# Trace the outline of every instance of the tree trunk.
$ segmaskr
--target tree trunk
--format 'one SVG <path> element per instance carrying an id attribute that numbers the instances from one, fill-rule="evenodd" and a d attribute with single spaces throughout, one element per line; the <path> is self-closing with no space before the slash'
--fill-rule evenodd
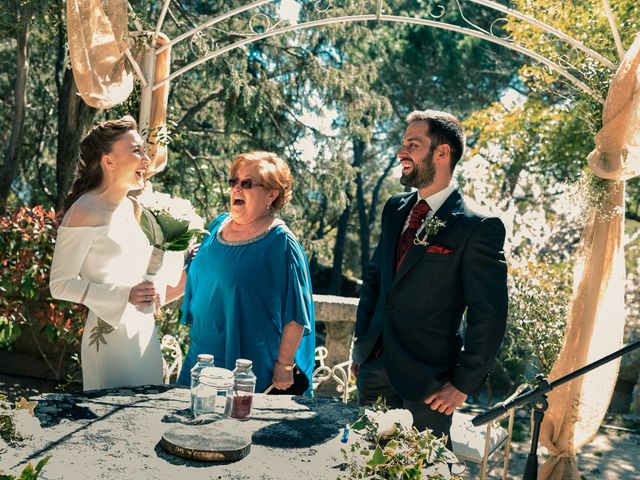
<path id="1" fill-rule="evenodd" d="M 374 222 L 378 220 L 377 217 L 377 209 L 378 201 L 383 184 L 397 162 L 396 156 L 392 155 L 389 159 L 388 163 L 386 167 L 381 176 L 377 180 L 372 192 L 371 206 L 368 219 L 370 228 L 373 226 Z"/>
<path id="2" fill-rule="evenodd" d="M 27 98 L 26 89 L 29 66 L 28 49 L 27 40 L 30 21 L 30 9 L 28 5 L 21 8 L 19 1 L 13 1 L 11 6 L 15 9 L 16 31 L 16 72 L 14 94 L 14 114 L 11 133 L 6 152 L 4 163 L 0 169 L 0 207 L 5 206 L 11 190 L 11 186 L 20 166 L 20 156 L 23 137 Z"/>
<path id="3" fill-rule="evenodd" d="M 365 148 L 365 143 L 359 140 L 353 141 L 354 159 L 353 165 L 356 169 L 355 184 L 356 182 L 356 203 L 358 215 L 359 227 L 361 266 L 361 278 L 365 273 L 369 262 L 370 250 L 370 226 L 367 211 L 364 188 L 364 182 L 362 172 L 363 159 Z"/>
<path id="4" fill-rule="evenodd" d="M 336 239 L 333 252 L 333 262 L 328 289 L 330 294 L 335 295 L 341 295 L 342 279 L 342 270 L 345 248 L 348 225 L 351 209 L 351 196 L 349 193 L 348 197 L 348 201 L 339 219 L 337 230 Z"/>
<path id="5" fill-rule="evenodd" d="M 79 95 L 70 69 L 65 69 L 58 101 L 58 143 L 56 161 L 56 179 L 57 183 L 56 196 L 56 210 L 61 208 L 74 180 L 75 170 L 79 155 L 79 142 L 88 127 L 92 122 L 97 111 L 86 104 Z"/>
<path id="6" fill-rule="evenodd" d="M 316 235 L 315 236 L 315 240 L 321 240 L 324 236 L 326 214 L 328 207 L 328 203 L 327 198 L 323 194 L 320 209 L 320 220 Z M 318 272 L 318 255 L 314 248 L 309 264 L 309 267 L 311 278 L 315 279 Z"/>

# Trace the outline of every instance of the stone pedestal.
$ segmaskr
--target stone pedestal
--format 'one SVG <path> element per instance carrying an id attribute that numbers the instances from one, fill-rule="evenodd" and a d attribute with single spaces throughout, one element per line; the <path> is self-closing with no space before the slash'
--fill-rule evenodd
<path id="1" fill-rule="evenodd" d="M 346 361 L 350 358 L 358 302 L 358 298 L 318 295 L 314 295 L 314 302 L 316 322 L 321 322 L 325 324 L 326 332 L 325 346 L 329 352 L 325 362 L 329 368 Z M 335 392 L 336 384 L 334 380 L 328 380 L 319 386 L 318 391 L 322 393 Z"/>

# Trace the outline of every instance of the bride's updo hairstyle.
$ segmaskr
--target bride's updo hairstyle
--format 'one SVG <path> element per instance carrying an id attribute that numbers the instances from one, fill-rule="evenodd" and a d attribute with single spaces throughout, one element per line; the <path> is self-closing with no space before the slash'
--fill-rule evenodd
<path id="1" fill-rule="evenodd" d="M 126 132 L 137 129 L 137 124 L 133 117 L 127 115 L 119 119 L 104 121 L 92 129 L 80 142 L 80 158 L 77 165 L 75 178 L 70 191 L 64 202 L 63 213 L 67 211 L 76 200 L 86 192 L 99 186 L 103 179 L 103 173 L 100 160 L 103 154 L 110 153 L 113 145 Z"/>

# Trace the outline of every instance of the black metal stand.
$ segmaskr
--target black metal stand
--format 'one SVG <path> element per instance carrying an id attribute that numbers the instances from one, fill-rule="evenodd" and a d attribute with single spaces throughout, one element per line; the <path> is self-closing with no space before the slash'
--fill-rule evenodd
<path id="1" fill-rule="evenodd" d="M 472 419 L 473 425 L 478 426 L 485 424 L 501 416 L 510 410 L 526 403 L 532 403 L 534 414 L 534 424 L 532 434 L 530 452 L 527 459 L 523 480 L 536 480 L 538 467 L 537 454 L 537 447 L 540 429 L 545 413 L 548 407 L 547 393 L 555 388 L 615 359 L 640 348 L 640 340 L 627 345 L 619 350 L 589 364 L 550 383 L 543 374 L 536 375 L 537 387 L 528 389 L 520 395 L 506 403 L 502 403 L 478 415 Z"/>
<path id="2" fill-rule="evenodd" d="M 533 404 L 534 416 L 534 421 L 530 451 L 528 455 L 523 479 L 528 480 L 537 480 L 538 465 L 537 450 L 540 428 L 546 411 L 549 405 L 546 394 L 541 394 Z M 539 387 L 545 387 L 549 385 L 548 381 L 544 375 L 538 375 L 537 379 Z"/>

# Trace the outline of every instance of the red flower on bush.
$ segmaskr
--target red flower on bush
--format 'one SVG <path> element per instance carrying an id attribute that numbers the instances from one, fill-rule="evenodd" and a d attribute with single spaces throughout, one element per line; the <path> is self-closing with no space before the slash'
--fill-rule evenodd
<path id="1" fill-rule="evenodd" d="M 54 300 L 49 293 L 49 278 L 51 262 L 54 249 L 58 223 L 54 209 L 45 210 L 41 205 L 30 208 L 21 207 L 14 211 L 0 215 L 0 318 L 15 325 L 22 325 L 29 323 L 45 332 L 51 342 L 62 340 L 74 344 L 79 341 L 87 309 L 80 305 Z"/>

